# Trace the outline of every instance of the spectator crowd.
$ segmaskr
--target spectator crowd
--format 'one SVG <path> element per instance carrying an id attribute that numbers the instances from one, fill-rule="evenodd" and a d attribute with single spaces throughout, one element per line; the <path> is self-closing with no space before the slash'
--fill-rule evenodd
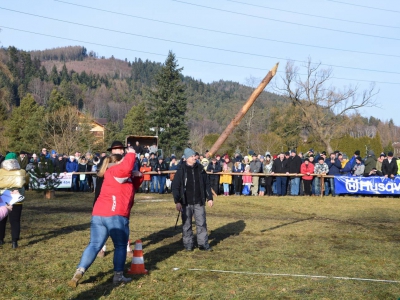
<path id="1" fill-rule="evenodd" d="M 363 159 L 357 149 L 351 158 L 338 151 L 328 154 L 324 151 L 316 153 L 311 148 L 306 154 L 293 150 L 273 155 L 269 152 L 258 155 L 252 151 L 246 156 L 236 152 L 232 158 L 228 155 L 216 155 L 207 159 L 207 152 L 203 155 L 196 152 L 196 163 L 201 164 L 208 174 L 212 190 L 217 195 L 281 196 L 288 195 L 294 196 L 303 195 L 311 196 L 321 194 L 321 178 L 314 175 L 381 176 L 392 178 L 398 174 L 400 160 L 396 160 L 392 152 L 381 153 L 377 158 L 372 150 L 368 151 L 367 156 Z M 22 169 L 29 170 L 37 168 L 44 173 L 57 173 L 72 172 L 76 173 L 89 172 L 96 172 L 99 163 L 103 157 L 107 156 L 107 152 L 97 153 L 87 152 L 83 154 L 78 151 L 71 155 L 60 154 L 55 150 L 48 151 L 46 148 L 42 148 L 39 154 L 34 153 L 30 155 L 23 151 L 19 154 L 18 161 Z M 170 157 L 157 156 L 157 146 L 143 147 L 137 141 L 134 146 L 128 145 L 134 149 L 139 159 L 136 163 L 134 170 L 141 171 L 144 175 L 144 180 L 138 192 L 163 194 L 171 191 L 171 183 L 174 177 L 174 172 L 164 172 L 168 171 L 175 171 L 185 158 L 178 159 L 173 153 Z M 94 192 L 96 185 L 96 177 L 89 174 L 73 174 L 71 190 L 75 192 Z M 335 196 L 334 178 L 325 178 L 322 192 L 326 196 L 330 195 Z M 3 158 L 0 154 L 0 163 Z"/>

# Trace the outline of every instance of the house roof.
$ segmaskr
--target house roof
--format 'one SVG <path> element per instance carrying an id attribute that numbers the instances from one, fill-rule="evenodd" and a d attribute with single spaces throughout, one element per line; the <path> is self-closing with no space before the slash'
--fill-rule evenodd
<path id="1" fill-rule="evenodd" d="M 103 126 L 105 126 L 107 123 L 107 119 L 105 118 L 98 118 L 94 119 L 95 122 Z"/>

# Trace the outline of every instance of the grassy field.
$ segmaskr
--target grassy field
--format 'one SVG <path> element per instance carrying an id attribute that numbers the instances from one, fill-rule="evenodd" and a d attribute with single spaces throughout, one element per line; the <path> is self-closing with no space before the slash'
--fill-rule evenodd
<path id="1" fill-rule="evenodd" d="M 82 253 L 89 240 L 90 222 L 93 195 L 63 192 L 57 192 L 55 200 L 44 200 L 41 194 L 27 192 L 22 215 L 22 231 L 18 249 L 12 251 L 8 224 L 6 240 L 7 244 L 1 248 L 0 277 L 2 284 L 0 299 L 398 299 L 400 295 L 399 249 L 400 243 L 400 200 L 392 198 L 314 197 L 218 197 L 213 208 L 206 208 L 210 242 L 214 252 L 184 252 L 181 240 L 181 227 L 174 229 L 177 214 L 170 195 L 148 195 L 138 194 L 131 216 L 131 240 L 141 239 L 143 243 L 145 265 L 149 272 L 148 276 L 133 276 L 134 280 L 127 285 L 117 286 L 112 285 L 113 263 L 113 248 L 111 240 L 107 242 L 108 251 L 104 258 L 98 258 L 86 273 L 80 285 L 75 289 L 69 288 L 66 283 L 72 276 Z M 130 259 L 126 259 L 126 268 L 130 267 Z M 396 282 L 376 281 L 372 280 L 390 280 Z M 233 271 L 228 273 L 210 270 Z M 293 275 L 308 275 L 303 277 Z"/>

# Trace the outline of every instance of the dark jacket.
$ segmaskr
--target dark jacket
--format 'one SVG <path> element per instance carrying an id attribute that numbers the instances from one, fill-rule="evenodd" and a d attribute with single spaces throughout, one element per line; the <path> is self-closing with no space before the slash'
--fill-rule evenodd
<path id="1" fill-rule="evenodd" d="M 215 165 L 211 162 L 207 167 L 207 172 L 216 173 L 218 173 L 222 171 L 222 167 L 221 166 L 217 161 Z M 210 174 L 209 176 L 212 178 L 214 177 L 219 178 L 219 175 L 214 175 Z"/>
<path id="2" fill-rule="evenodd" d="M 396 158 L 393 157 L 390 163 L 388 159 L 384 159 L 382 163 L 382 171 L 383 175 L 388 175 L 388 177 L 391 177 L 391 175 L 395 175 L 396 176 L 398 172 L 398 168 Z"/>
<path id="3" fill-rule="evenodd" d="M 211 190 L 211 186 L 207 174 L 204 169 L 204 168 L 201 164 L 195 163 L 193 167 L 189 166 L 185 163 L 182 163 L 178 168 L 173 181 L 172 182 L 172 187 L 171 187 L 174 200 L 175 203 L 181 203 L 183 206 L 188 204 L 186 197 L 186 190 L 187 172 L 192 170 L 199 173 L 199 178 L 201 178 L 198 183 L 195 183 L 195 186 L 199 188 L 201 193 L 201 201 L 200 205 L 205 205 L 206 199 L 213 200 L 213 196 Z"/>
<path id="4" fill-rule="evenodd" d="M 293 157 L 291 157 L 288 159 L 289 167 L 289 173 L 300 173 L 300 170 L 302 162 L 301 158 L 297 155 Z"/>
<path id="5" fill-rule="evenodd" d="M 156 167 L 154 166 L 158 163 L 158 159 L 156 158 L 150 158 L 149 161 L 149 165 L 152 169 L 152 171 L 155 171 L 154 167 Z"/>
<path id="6" fill-rule="evenodd" d="M 152 171 L 162 171 L 160 172 L 164 171 L 168 171 L 168 166 L 164 161 L 160 164 L 161 163 L 157 163 L 154 167 L 154 170 Z M 165 174 L 160 174 L 163 175 L 167 175 Z"/>
<path id="7" fill-rule="evenodd" d="M 288 160 L 284 158 L 282 162 L 279 157 L 278 159 L 275 159 L 272 168 L 272 172 L 277 173 L 282 173 L 284 174 L 290 171 L 289 170 Z"/>
<path id="8" fill-rule="evenodd" d="M 29 161 L 28 157 L 26 155 L 22 161 L 20 156 L 18 156 L 17 160 L 20 166 L 20 168 L 26 170 L 27 165 Z"/>
<path id="9" fill-rule="evenodd" d="M 328 174 L 331 175 L 340 175 L 341 168 L 341 164 L 339 160 L 340 159 L 335 158 L 334 161 L 334 163 L 332 163 L 330 158 L 327 158 L 325 161 L 329 168 L 329 170 Z"/>
<path id="10" fill-rule="evenodd" d="M 88 167 L 87 163 L 83 164 L 79 163 L 78 166 L 78 172 L 89 172 L 89 165 Z M 87 178 L 86 174 L 85 176 L 85 180 Z M 83 175 L 82 173 L 81 175 Z"/>

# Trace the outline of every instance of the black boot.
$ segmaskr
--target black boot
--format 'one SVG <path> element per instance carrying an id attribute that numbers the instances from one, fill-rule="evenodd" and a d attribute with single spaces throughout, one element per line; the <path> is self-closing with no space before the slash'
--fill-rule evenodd
<path id="1" fill-rule="evenodd" d="M 18 244 L 17 241 L 13 241 L 12 244 L 12 248 L 14 249 L 18 248 Z"/>
<path id="2" fill-rule="evenodd" d="M 0 246 L 4 245 L 5 244 L 4 240 L 0 240 Z"/>

